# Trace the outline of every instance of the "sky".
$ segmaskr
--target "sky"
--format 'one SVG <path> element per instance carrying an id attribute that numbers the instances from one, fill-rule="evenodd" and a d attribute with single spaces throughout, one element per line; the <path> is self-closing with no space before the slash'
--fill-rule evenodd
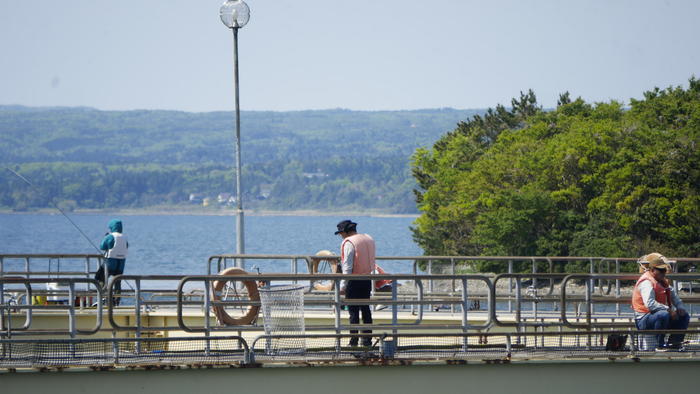
<path id="1" fill-rule="evenodd" d="M 554 107 L 560 93 L 566 91 L 589 102 L 617 100 L 626 103 L 654 87 L 685 86 L 692 75 L 700 77 L 700 0 L 431 0 L 248 0 L 252 18 L 239 32 L 240 109 L 278 111 L 341 108 L 356 110 L 403 110 L 450 107 L 459 109 L 486 108 L 508 103 L 522 91 L 533 90 L 544 108 Z M 233 110 L 233 36 L 218 18 L 222 0 L 78 0 L 44 1 L 0 0 L 0 105 L 53 106 L 85 106 L 106 110 L 161 109 L 199 112 Z"/>

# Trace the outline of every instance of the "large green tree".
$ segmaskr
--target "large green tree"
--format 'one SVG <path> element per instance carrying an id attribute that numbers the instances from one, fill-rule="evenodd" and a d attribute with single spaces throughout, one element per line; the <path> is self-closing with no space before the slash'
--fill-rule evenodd
<path id="1" fill-rule="evenodd" d="M 487 255 L 636 256 L 655 250 L 670 255 L 694 257 L 700 255 L 700 155 L 698 151 L 700 123 L 700 82 L 692 77 L 687 89 L 678 87 L 646 92 L 643 100 L 632 100 L 628 109 L 618 102 L 588 104 L 579 98 L 572 101 L 568 93 L 561 95 L 556 110 L 542 111 L 531 91 L 512 101 L 510 110 L 500 105 L 483 116 L 475 116 L 438 140 L 431 149 L 420 149 L 414 154 L 412 168 L 418 187 L 415 192 L 421 215 L 415 222 L 414 237 L 428 255 Z M 484 263 L 482 269 L 495 268 Z"/>

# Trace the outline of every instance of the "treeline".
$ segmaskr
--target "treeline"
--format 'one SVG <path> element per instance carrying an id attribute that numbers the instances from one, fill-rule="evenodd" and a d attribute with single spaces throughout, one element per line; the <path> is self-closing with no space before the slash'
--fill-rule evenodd
<path id="1" fill-rule="evenodd" d="M 0 208 L 29 210 L 57 205 L 70 209 L 146 208 L 156 206 L 201 205 L 203 199 L 215 200 L 221 194 L 235 194 L 233 114 L 228 112 L 192 113 L 169 111 L 102 111 L 86 108 L 34 108 L 0 106 L 0 162 L 30 179 L 37 187 L 31 188 L 8 171 L 2 171 L 0 178 Z M 438 110 L 368 112 L 340 110 L 281 112 L 242 112 L 243 197 L 245 207 L 253 209 L 369 209 L 398 213 L 417 212 L 411 191 L 416 186 L 410 172 L 409 157 L 417 147 L 428 145 L 463 119 L 478 112 L 469 110 L 437 109 Z M 220 206 L 214 202 L 209 208 Z"/>
<path id="2" fill-rule="evenodd" d="M 92 209 L 202 206 L 207 199 L 209 210 L 235 204 L 235 200 L 218 202 L 217 197 L 226 193 L 233 195 L 235 170 L 230 167 L 211 165 L 198 166 L 133 164 L 128 166 L 57 162 L 53 163 L 28 163 L 12 166 L 14 170 L 30 180 L 36 187 L 30 186 L 7 170 L 3 171 L 0 192 L 0 206 L 9 207 L 16 211 L 26 211 L 55 205 L 65 210 Z M 244 206 L 248 209 L 274 209 L 278 210 L 307 209 L 335 210 L 340 209 L 362 210 L 367 209 L 399 213 L 415 213 L 415 203 L 410 192 L 413 187 L 404 157 L 374 159 L 359 159 L 355 163 L 360 171 L 346 167 L 340 160 L 315 162 L 327 172 L 304 173 L 304 162 L 292 161 L 284 164 L 248 165 L 244 167 L 242 180 Z M 274 167 L 275 177 L 265 172 Z"/>
<path id="3" fill-rule="evenodd" d="M 700 81 L 692 77 L 687 89 L 680 87 L 645 92 L 643 100 L 632 100 L 628 109 L 618 102 L 586 104 L 581 98 L 572 100 L 568 93 L 561 95 L 556 110 L 545 111 L 538 105 L 534 93 L 530 91 L 513 100 L 511 109 L 499 106 L 459 124 L 457 128 L 443 136 L 429 149 L 418 149 L 413 158 L 413 173 L 419 186 L 415 191 L 421 215 L 413 231 L 416 240 L 428 255 L 603 256 L 638 256 L 655 251 L 671 256 L 698 257 L 700 251 Z M 496 263 L 482 262 L 476 269 L 499 272 L 505 268 Z"/>

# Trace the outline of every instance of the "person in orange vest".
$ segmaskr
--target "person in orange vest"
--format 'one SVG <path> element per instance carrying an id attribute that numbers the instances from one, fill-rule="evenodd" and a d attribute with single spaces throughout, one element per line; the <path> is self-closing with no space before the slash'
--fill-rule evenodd
<path id="1" fill-rule="evenodd" d="M 379 280 L 374 280 L 374 288 L 375 292 L 392 292 L 393 280 L 383 279 Z M 377 264 L 375 264 L 375 270 L 371 273 L 381 275 L 387 273 Z"/>
<path id="2" fill-rule="evenodd" d="M 357 224 L 348 219 L 338 223 L 335 234 L 341 236 L 343 240 L 341 244 L 341 270 L 343 274 L 357 274 L 370 275 L 375 269 L 375 242 L 369 235 L 357 233 L 356 228 Z M 342 280 L 340 292 L 345 295 L 345 299 L 349 300 L 360 299 L 369 299 L 372 289 L 372 280 Z M 373 324 L 372 315 L 369 305 L 348 305 L 350 324 L 359 324 L 361 312 L 363 324 Z M 366 347 L 371 346 L 371 336 L 362 337 L 362 345 Z M 349 344 L 352 348 L 358 346 L 358 337 L 352 337 Z M 371 334 L 372 330 L 362 330 L 366 334 Z M 351 330 L 350 334 L 356 334 L 358 330 Z"/>
<path id="3" fill-rule="evenodd" d="M 632 299 L 632 306 L 634 310 L 636 327 L 640 330 L 662 330 L 673 329 L 684 330 L 688 328 L 690 318 L 682 301 L 671 286 L 666 278 L 666 274 L 671 268 L 665 257 L 656 253 L 647 255 L 648 270 L 640 276 L 634 288 Z M 682 345 L 684 338 L 683 334 L 670 335 L 667 343 L 664 334 L 659 334 L 657 338 L 657 351 L 676 350 L 682 350 Z"/>

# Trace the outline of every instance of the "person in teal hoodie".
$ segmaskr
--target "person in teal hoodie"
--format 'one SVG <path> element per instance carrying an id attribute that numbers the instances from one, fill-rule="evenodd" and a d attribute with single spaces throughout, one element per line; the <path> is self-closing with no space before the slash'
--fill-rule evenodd
<path id="1" fill-rule="evenodd" d="M 123 274 L 124 269 L 128 252 L 128 241 L 126 235 L 123 234 L 123 225 L 121 220 L 117 219 L 112 219 L 108 224 L 110 232 L 107 233 L 101 242 L 100 249 L 105 251 L 105 265 L 107 272 L 102 271 L 102 266 L 96 275 L 96 280 L 106 283 L 110 275 L 119 275 Z M 121 294 L 121 281 L 117 281 L 114 286 L 114 294 Z M 119 305 L 120 297 L 114 297 L 114 304 Z"/>

